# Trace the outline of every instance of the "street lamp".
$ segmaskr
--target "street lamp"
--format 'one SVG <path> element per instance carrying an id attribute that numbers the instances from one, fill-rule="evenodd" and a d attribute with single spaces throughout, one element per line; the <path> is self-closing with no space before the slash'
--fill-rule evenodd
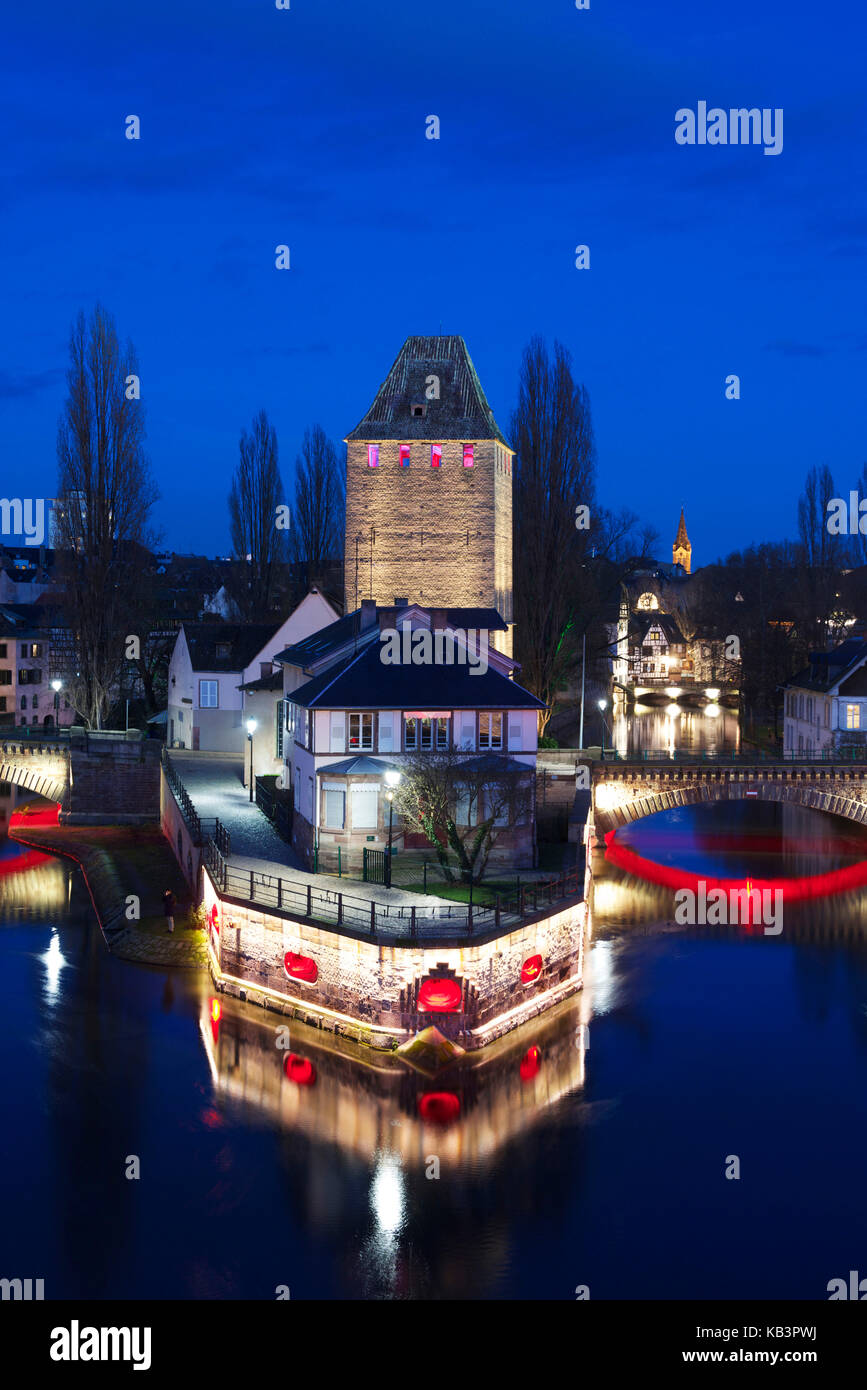
<path id="1" fill-rule="evenodd" d="M 389 804 L 389 820 L 388 843 L 386 861 L 385 886 L 391 887 L 391 868 L 393 824 L 393 802 L 394 792 L 401 780 L 401 774 L 398 770 L 390 768 L 385 771 L 385 779 L 387 786 L 386 796 Z"/>
<path id="2" fill-rule="evenodd" d="M 604 735 L 605 727 L 604 712 L 607 707 L 607 700 L 603 698 L 597 701 L 598 707 L 600 711 L 602 731 L 601 732 L 601 747 L 600 745 L 601 758 L 604 762 Z"/>
<path id="3" fill-rule="evenodd" d="M 56 678 L 51 681 L 51 686 L 54 692 L 55 727 L 59 729 L 59 694 L 63 684 L 62 679 Z"/>
<path id="4" fill-rule="evenodd" d="M 250 780 L 249 799 L 252 804 L 254 799 L 253 780 L 253 736 L 257 726 L 257 720 L 253 718 L 246 719 L 246 726 L 250 748 Z"/>

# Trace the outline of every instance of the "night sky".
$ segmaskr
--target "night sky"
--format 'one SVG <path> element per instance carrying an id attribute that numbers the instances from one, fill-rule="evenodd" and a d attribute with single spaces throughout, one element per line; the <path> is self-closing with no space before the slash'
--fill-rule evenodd
<path id="1" fill-rule="evenodd" d="M 564 341 L 590 394 L 597 439 L 601 501 L 631 508 L 661 532 L 660 555 L 669 560 L 680 506 L 685 503 L 695 567 L 750 542 L 796 535 L 796 500 L 807 468 L 826 462 L 846 490 L 865 462 L 865 190 L 864 5 L 853 0 L 740 0 L 712 7 L 689 0 L 592 0 L 589 12 L 566 0 L 293 0 L 285 13 L 268 0 L 42 1 L 4 10 L 0 90 L 3 155 L 0 176 L 0 437 L 3 496 L 54 496 L 56 422 L 64 399 L 68 333 L 74 314 L 101 299 L 139 350 L 151 462 L 163 496 L 156 516 L 169 548 L 215 555 L 229 551 L 226 502 L 240 431 L 264 405 L 276 427 L 287 481 L 306 425 L 319 421 L 336 441 L 359 422 L 407 334 L 463 334 L 498 420 L 507 434 L 522 347 L 533 332 Z M 784 150 L 770 157 L 758 146 L 679 146 L 674 139 L 676 109 L 708 106 L 784 108 Z M 591 270 L 574 269 L 576 244 L 590 244 Z M 740 374 L 742 399 L 725 400 L 726 374 Z M 291 270 L 275 270 L 275 246 L 290 245 Z M 141 117 L 141 141 L 124 138 L 126 115 Z M 440 117 L 441 140 L 425 139 L 425 118 Z"/>

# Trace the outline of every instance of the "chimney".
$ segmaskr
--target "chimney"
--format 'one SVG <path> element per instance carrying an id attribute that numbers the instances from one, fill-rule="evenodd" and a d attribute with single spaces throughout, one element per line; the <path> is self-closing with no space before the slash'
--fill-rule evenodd
<path id="1" fill-rule="evenodd" d="M 408 598 L 395 596 L 394 601 L 394 605 L 396 609 L 405 608 L 409 606 Z"/>
<path id="2" fill-rule="evenodd" d="M 365 631 L 376 625 L 377 609 L 376 601 L 372 599 L 362 599 L 361 604 L 360 631 Z"/>

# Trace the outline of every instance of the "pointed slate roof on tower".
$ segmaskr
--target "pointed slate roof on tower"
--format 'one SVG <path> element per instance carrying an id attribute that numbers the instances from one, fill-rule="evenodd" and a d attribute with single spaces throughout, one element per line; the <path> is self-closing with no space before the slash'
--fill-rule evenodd
<path id="1" fill-rule="evenodd" d="M 687 532 L 685 520 L 684 510 L 682 507 L 675 545 L 678 548 L 682 547 L 689 548 L 690 544 Z"/>
<path id="2" fill-rule="evenodd" d="M 370 408 L 357 427 L 347 436 L 347 440 L 466 440 L 495 439 L 506 447 L 510 447 L 496 423 L 463 338 L 455 335 L 411 336 L 407 338 Z M 427 399 L 427 379 L 431 375 L 439 378 L 439 399 Z M 425 408 L 418 414 L 413 412 L 413 406 Z"/>

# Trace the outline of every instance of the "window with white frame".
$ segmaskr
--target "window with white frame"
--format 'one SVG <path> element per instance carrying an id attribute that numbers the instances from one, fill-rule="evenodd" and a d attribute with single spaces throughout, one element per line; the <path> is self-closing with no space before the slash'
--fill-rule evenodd
<path id="1" fill-rule="evenodd" d="M 414 717 L 406 717 L 404 723 L 404 746 L 406 750 L 413 751 L 417 749 L 418 743 L 418 725 L 419 721 Z"/>
<path id="2" fill-rule="evenodd" d="M 846 730 L 860 730 L 860 704 L 846 704 Z"/>
<path id="3" fill-rule="evenodd" d="M 501 712 L 489 712 L 479 714 L 479 749 L 502 749 L 502 731 L 503 717 Z"/>
<path id="4" fill-rule="evenodd" d="M 345 825 L 345 788 L 334 784 L 326 783 L 323 789 L 323 798 L 324 828 L 334 830 L 344 829 Z"/>
<path id="5" fill-rule="evenodd" d="M 201 679 L 199 682 L 199 706 L 201 709 L 218 707 L 218 694 L 219 684 L 217 680 Z"/>
<path id="6" fill-rule="evenodd" d="M 449 716 L 444 716 L 436 719 L 436 747 L 440 750 L 448 749 L 449 745 Z"/>
<path id="7" fill-rule="evenodd" d="M 469 826 L 476 825 L 478 821 L 478 808 L 477 799 L 466 786 L 456 786 L 455 821 L 457 825 Z"/>
<path id="8" fill-rule="evenodd" d="M 375 785 L 364 784 L 351 787 L 352 829 L 376 829 L 378 825 L 378 789 Z"/>
<path id="9" fill-rule="evenodd" d="M 349 741 L 348 746 L 350 751 L 369 750 L 373 748 L 373 713 L 350 713 L 348 717 L 349 735 Z"/>

